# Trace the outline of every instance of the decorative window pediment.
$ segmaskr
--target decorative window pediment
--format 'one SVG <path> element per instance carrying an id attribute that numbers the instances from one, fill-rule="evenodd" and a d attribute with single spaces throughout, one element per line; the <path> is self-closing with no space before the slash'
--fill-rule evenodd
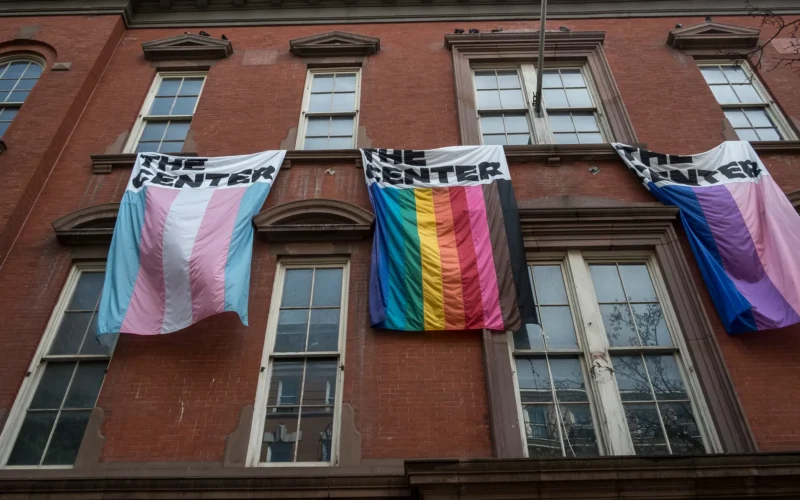
<path id="1" fill-rule="evenodd" d="M 232 45 L 229 40 L 224 40 L 193 34 L 184 34 L 176 36 L 142 43 L 142 48 L 146 59 L 151 60 L 210 59 L 225 59 L 233 53 Z"/>
<path id="2" fill-rule="evenodd" d="M 348 241 L 364 239 L 369 233 L 375 216 L 369 211 L 347 202 L 327 199 L 309 199 L 285 203 L 265 210 L 254 217 L 253 221 L 258 232 L 271 242 Z"/>
<path id="3" fill-rule="evenodd" d="M 756 47 L 761 30 L 750 28 L 723 24 L 710 21 L 695 25 L 679 28 L 671 31 L 666 43 L 676 49 L 724 49 L 747 48 Z"/>
<path id="4" fill-rule="evenodd" d="M 302 57 L 358 56 L 365 56 L 373 54 L 380 50 L 380 38 L 373 37 L 338 31 L 328 32 L 296 39 L 290 41 L 290 50 L 294 55 Z"/>
<path id="5" fill-rule="evenodd" d="M 60 243 L 68 245 L 110 244 L 119 209 L 119 203 L 108 203 L 80 209 L 60 218 L 52 223 L 57 238 Z"/>

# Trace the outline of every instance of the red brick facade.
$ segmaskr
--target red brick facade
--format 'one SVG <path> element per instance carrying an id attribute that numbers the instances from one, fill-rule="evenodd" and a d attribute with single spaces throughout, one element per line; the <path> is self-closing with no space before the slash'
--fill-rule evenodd
<path id="1" fill-rule="evenodd" d="M 115 152 L 134 123 L 157 69 L 143 57 L 141 43 L 183 33 L 184 29 L 126 29 L 120 16 L 110 16 L 0 17 L 0 54 L 21 49 L 37 51 L 49 62 L 72 62 L 69 72 L 45 71 L 6 135 L 8 150 L 0 154 L 0 174 L 5 181 L 0 202 L 0 348 L 3 352 L 0 409 L 10 409 L 72 265 L 71 249 L 57 242 L 51 224 L 56 219 L 84 207 L 120 201 L 130 170 L 116 169 L 109 175 L 93 174 L 89 154 Z M 335 29 L 380 38 L 381 51 L 365 60 L 362 76 L 360 124 L 375 147 L 428 149 L 460 143 L 451 52 L 444 47 L 443 37 L 455 28 L 536 28 L 537 21 L 519 22 L 445 22 L 299 26 L 207 28 L 215 37 L 224 33 L 233 43 L 235 54 L 212 65 L 189 133 L 199 154 L 213 156 L 244 154 L 277 148 L 298 123 L 307 63 L 288 52 L 290 40 Z M 227 437 L 236 429 L 240 410 L 254 403 L 277 258 L 265 241 L 257 239 L 253 256 L 249 327 L 243 327 L 232 313 L 210 318 L 182 332 L 156 338 L 121 336 L 97 404 L 104 409 L 102 462 L 221 462 Z M 343 401 L 354 409 L 356 431 L 362 435 L 361 459 L 472 458 L 493 456 L 481 337 L 478 332 L 409 334 L 372 331 L 367 318 L 367 275 L 371 244 L 363 242 L 352 255 Z M 658 151 L 696 154 L 722 142 L 724 115 L 691 57 L 665 44 L 667 33 L 680 23 L 687 27 L 704 19 L 703 18 L 579 19 L 552 21 L 549 28 L 565 25 L 575 31 L 605 31 L 604 50 L 639 141 Z M 800 389 L 796 368 L 800 345 L 800 327 L 733 337 L 724 333 L 686 243 L 685 252 L 728 369 L 760 451 L 800 451 Z M 619 161 L 566 161 L 556 168 L 537 162 L 511 164 L 518 203 L 524 208 L 543 198 L 593 197 L 631 203 L 655 201 Z M 348 162 L 295 165 L 281 172 L 264 207 L 307 198 L 339 199 L 370 209 L 361 171 Z M 789 68 L 770 69 L 775 50 L 768 45 L 761 80 L 789 119 L 800 124 L 800 73 Z M 800 190 L 800 153 L 764 153 L 761 158 L 786 194 Z M 248 51 L 276 50 L 275 63 L 259 65 L 243 64 Z M 758 19 L 725 16 L 715 22 L 758 28 Z M 22 27 L 40 26 L 31 40 L 15 41 Z M 591 165 L 601 168 L 596 176 L 587 171 Z"/>

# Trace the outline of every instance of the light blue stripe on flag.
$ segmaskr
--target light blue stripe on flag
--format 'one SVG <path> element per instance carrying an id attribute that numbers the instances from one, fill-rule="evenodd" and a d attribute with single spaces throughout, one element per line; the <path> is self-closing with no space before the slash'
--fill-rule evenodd
<path id="1" fill-rule="evenodd" d="M 269 192 L 271 184 L 265 183 L 255 183 L 248 188 L 242 199 L 234 226 L 225 269 L 225 311 L 233 311 L 238 313 L 243 324 L 248 326 L 248 302 L 254 232 L 251 219 L 259 212 Z"/>
<path id="2" fill-rule="evenodd" d="M 104 288 L 98 312 L 97 336 L 119 332 L 130 302 L 140 265 L 140 244 L 145 215 L 146 188 L 136 192 L 128 191 L 124 193 L 117 217 L 114 233 L 109 251 L 106 274 L 104 280 Z"/>

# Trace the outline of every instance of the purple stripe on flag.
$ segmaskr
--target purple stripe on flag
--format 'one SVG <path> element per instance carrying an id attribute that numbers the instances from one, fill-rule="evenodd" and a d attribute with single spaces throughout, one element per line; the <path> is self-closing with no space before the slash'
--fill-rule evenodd
<path id="1" fill-rule="evenodd" d="M 791 307 L 766 273 L 747 225 L 736 201 L 725 185 L 713 186 L 693 189 L 705 215 L 717 246 L 726 273 L 738 290 L 751 304 L 754 319 L 759 330 L 777 328 L 800 320 L 793 308 Z"/>
<path id="2" fill-rule="evenodd" d="M 162 188 L 150 186 L 146 187 L 144 221 L 139 251 L 140 255 L 140 265 L 129 306 L 121 325 L 120 332 L 152 335 L 161 334 L 165 308 L 165 289 L 163 263 L 163 236 L 165 224 L 170 208 L 180 191 L 176 189 Z"/>
<path id="3" fill-rule="evenodd" d="M 193 323 L 214 314 L 224 312 L 225 304 L 225 270 L 234 226 L 242 199 L 248 187 L 216 189 L 209 202 L 194 244 L 189 266 Z"/>

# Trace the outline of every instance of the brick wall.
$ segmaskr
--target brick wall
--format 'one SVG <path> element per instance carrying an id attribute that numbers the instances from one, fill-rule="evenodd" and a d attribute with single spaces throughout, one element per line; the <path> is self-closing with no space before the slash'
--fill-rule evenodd
<path id="1" fill-rule="evenodd" d="M 11 406 L 71 265 L 69 250 L 55 242 L 51 221 L 80 208 L 120 200 L 129 171 L 92 176 L 88 155 L 117 148 L 132 126 L 156 71 L 142 56 L 140 43 L 182 33 L 182 29 L 132 30 L 122 33 L 118 18 L 72 18 L 0 19 L 0 38 L 9 39 L 22 25 L 42 24 L 41 37 L 55 48 L 58 60 L 74 61 L 70 73 L 45 73 L 8 134 L 10 149 L 0 157 L 0 169 L 11 171 L 11 197 L 0 198 L 0 222 L 7 225 L 16 212 L 29 217 L 0 273 L 0 341 L 4 354 L 0 409 Z M 306 73 L 304 63 L 288 53 L 288 40 L 333 29 L 381 37 L 381 49 L 363 68 L 360 124 L 377 147 L 430 148 L 458 144 L 459 138 L 451 55 L 443 46 L 443 35 L 457 27 L 451 23 L 208 29 L 215 37 L 226 33 L 236 52 L 212 67 L 191 129 L 197 152 L 206 155 L 244 154 L 277 147 L 297 122 Z M 156 338 L 122 335 L 98 403 L 106 409 L 104 461 L 220 461 L 226 435 L 235 429 L 240 408 L 254 401 L 276 261 L 265 241 L 256 242 L 252 272 L 249 328 L 241 325 L 232 313 L 210 318 L 183 332 Z M 369 247 L 365 242 L 352 257 L 344 401 L 354 407 L 364 458 L 478 457 L 492 455 L 480 338 L 476 333 L 408 334 L 373 332 L 368 325 L 366 300 Z M 554 21 L 551 27 L 606 31 L 605 51 L 640 141 L 657 150 L 679 153 L 701 152 L 721 142 L 723 115 L 692 59 L 664 45 L 668 31 L 679 21 L 685 26 L 703 21 L 699 18 L 667 19 Z M 800 450 L 800 389 L 794 369 L 800 348 L 800 327 L 732 338 L 723 332 L 702 284 L 700 293 L 761 450 Z M 654 201 L 620 162 L 573 162 L 554 169 L 535 162 L 511 165 L 521 207 L 543 197 L 590 196 L 629 202 Z M 337 198 L 370 208 L 360 171 L 349 164 L 297 165 L 279 175 L 266 206 L 309 197 Z M 762 79 L 789 116 L 800 120 L 800 75 L 783 68 L 762 73 Z M 800 157 L 768 155 L 762 159 L 785 191 L 800 190 Z M 34 176 L 50 175 L 31 213 L 20 200 Z M 277 51 L 274 64 L 243 65 L 247 51 Z M 497 23 L 458 23 L 465 28 L 535 28 L 536 22 Z M 755 26 L 751 18 L 718 18 L 719 22 Z M 598 176 L 588 173 L 589 165 L 601 167 Z M 58 155 L 50 157 L 51 144 L 57 144 Z M 62 137 L 65 124 L 75 125 Z"/>

